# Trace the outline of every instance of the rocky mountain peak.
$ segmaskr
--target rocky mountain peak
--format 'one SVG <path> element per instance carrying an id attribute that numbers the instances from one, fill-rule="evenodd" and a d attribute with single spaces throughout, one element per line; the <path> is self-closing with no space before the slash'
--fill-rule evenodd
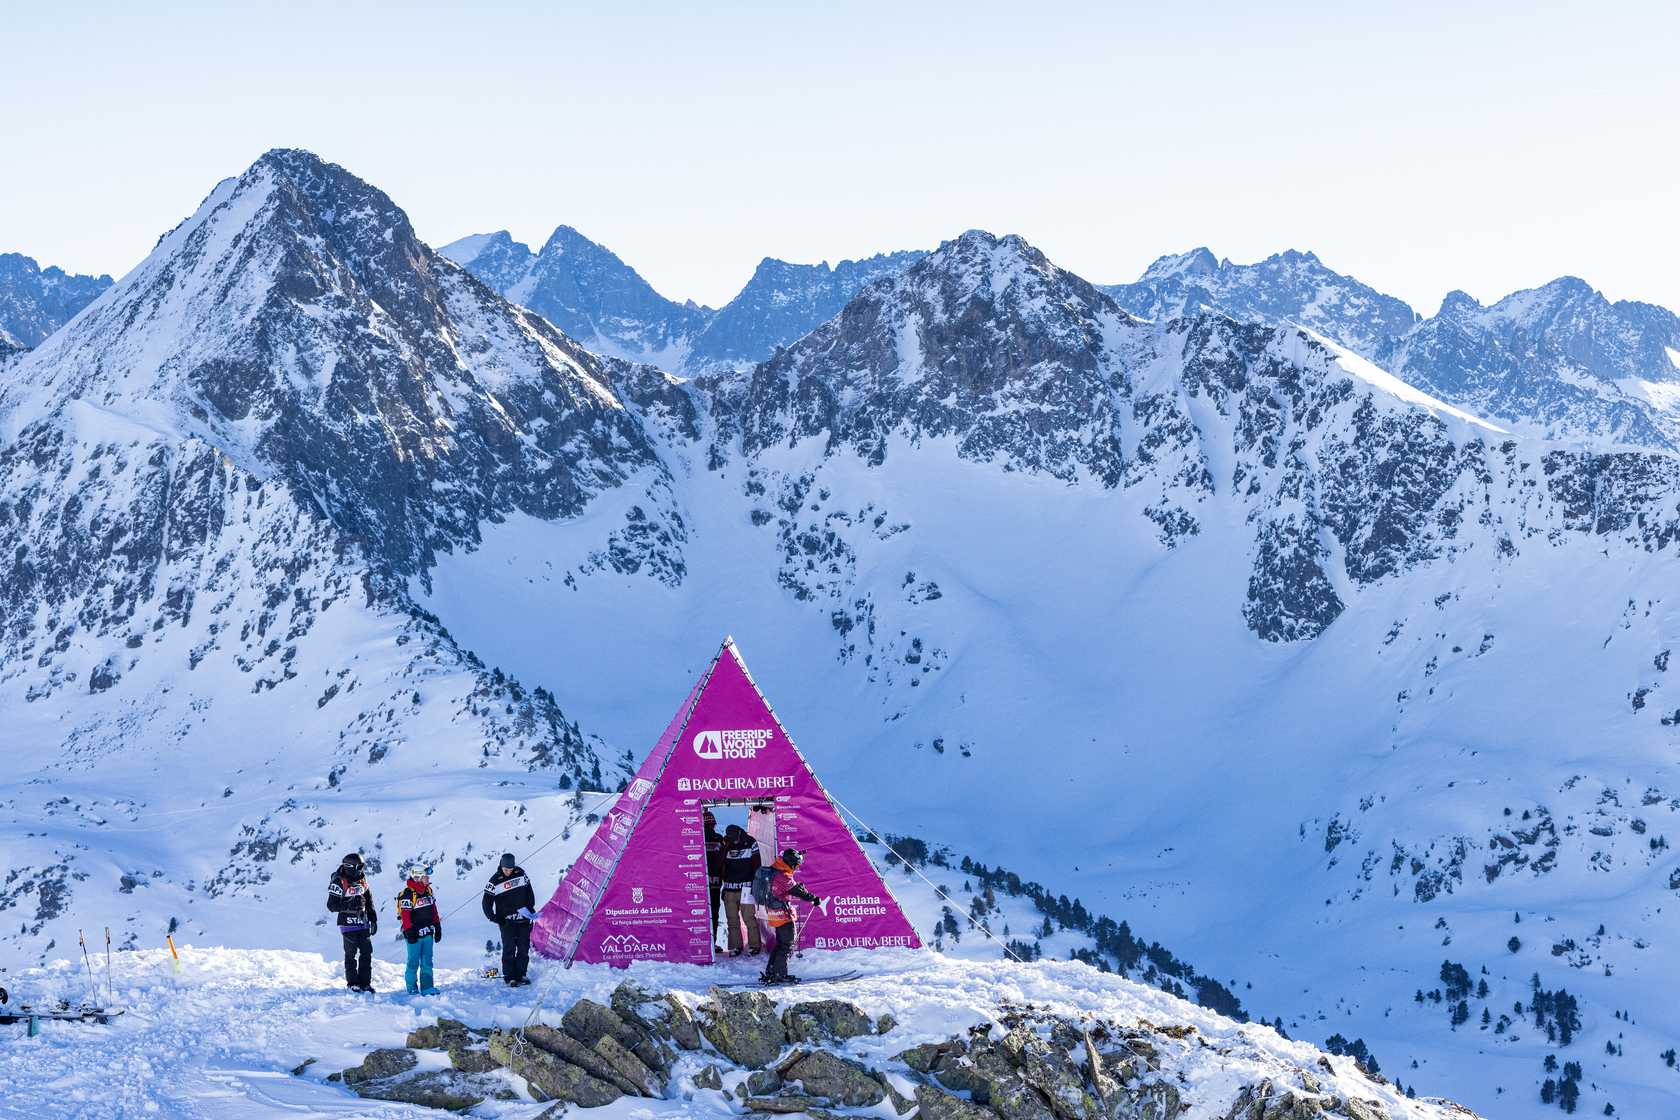
<path id="1" fill-rule="evenodd" d="M 1207 247 L 1199 247 L 1183 253 L 1163 255 L 1155 260 L 1145 271 L 1141 279 L 1145 281 L 1161 281 L 1172 277 L 1205 276 L 1217 273 L 1221 265 L 1219 259 Z"/>
<path id="2" fill-rule="evenodd" d="M 433 547 L 476 535 L 476 526 L 493 508 L 573 512 L 651 457 L 645 439 L 614 395 L 614 372 L 542 319 L 510 305 L 419 241 L 407 216 L 388 196 L 347 171 L 306 152 L 277 149 L 220 186 L 101 302 L 18 364 L 0 392 L 0 410 L 18 430 L 77 399 L 216 446 L 245 470 L 286 478 L 304 500 L 366 546 L 372 559 L 400 570 L 423 569 Z M 467 476 L 485 485 L 436 487 Z"/>
<path id="3" fill-rule="evenodd" d="M 113 283 L 109 275 L 90 276 L 70 274 L 55 266 L 41 267 L 35 259 L 14 252 L 0 254 L 0 352 L 28 349 L 41 343 Z"/>
<path id="4" fill-rule="evenodd" d="M 441 252 L 508 298 L 535 311 L 594 352 L 680 369 L 693 341 L 710 318 L 710 310 L 691 303 L 677 303 L 659 294 L 642 276 L 610 250 L 568 225 L 559 225 L 536 253 L 504 232 L 474 235 L 449 244 Z"/>
<path id="5" fill-rule="evenodd" d="M 507 230 L 486 234 L 471 235 L 444 246 L 438 250 L 441 255 L 472 272 L 496 291 L 506 294 L 529 273 L 536 254 L 527 245 L 515 240 Z"/>

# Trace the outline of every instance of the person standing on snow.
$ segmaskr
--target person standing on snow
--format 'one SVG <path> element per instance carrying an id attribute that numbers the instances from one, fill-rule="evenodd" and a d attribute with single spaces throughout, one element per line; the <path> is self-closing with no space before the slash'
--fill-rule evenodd
<path id="1" fill-rule="evenodd" d="M 482 902 L 484 916 L 499 926 L 502 945 L 502 971 L 504 982 L 510 986 L 526 986 L 529 982 L 526 978 L 535 901 L 534 892 L 527 875 L 518 865 L 514 853 L 504 853 L 496 870 L 487 883 Z"/>
<path id="2" fill-rule="evenodd" d="M 377 909 L 366 881 L 362 856 L 354 852 L 344 855 L 340 865 L 329 878 L 326 908 L 335 915 L 343 943 L 346 986 L 352 991 L 370 993 L 374 991 L 371 984 L 372 938 L 377 932 Z"/>
<path id="3" fill-rule="evenodd" d="M 409 868 L 405 887 L 397 894 L 397 907 L 407 948 L 405 979 L 407 991 L 411 994 L 437 995 L 433 981 L 433 946 L 441 941 L 442 929 L 437 904 L 430 885 L 431 866 L 415 864 Z"/>
<path id="4" fill-rule="evenodd" d="M 722 951 L 717 945 L 717 929 L 721 918 L 720 899 L 722 880 L 724 839 L 717 829 L 714 814 L 709 810 L 703 810 L 703 817 L 706 863 L 713 930 L 714 951 Z"/>
<path id="5" fill-rule="evenodd" d="M 731 824 L 725 832 L 724 841 L 722 896 L 727 927 L 728 950 L 732 957 L 742 954 L 742 921 L 746 924 L 750 955 L 757 956 L 762 950 L 761 933 L 751 891 L 753 880 L 761 865 L 759 848 L 751 836 L 739 825 Z"/>
<path id="6" fill-rule="evenodd" d="M 794 879 L 793 874 L 803 863 L 802 853 L 788 848 L 771 867 L 761 869 L 754 881 L 754 900 L 763 901 L 767 908 L 769 923 L 774 931 L 775 941 L 766 969 L 760 979 L 765 984 L 797 983 L 798 979 L 787 972 L 787 960 L 795 942 L 797 933 L 797 918 L 792 907 L 792 898 L 800 898 L 814 906 L 822 906 L 822 899 L 814 895 Z"/>

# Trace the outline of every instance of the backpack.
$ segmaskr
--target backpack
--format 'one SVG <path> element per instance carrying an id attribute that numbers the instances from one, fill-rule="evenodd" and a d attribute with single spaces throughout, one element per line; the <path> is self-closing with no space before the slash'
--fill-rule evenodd
<path id="1" fill-rule="evenodd" d="M 752 883 L 752 897 L 755 904 L 767 907 L 778 908 L 783 904 L 775 898 L 772 889 L 772 883 L 777 870 L 773 867 L 760 867 L 755 873 Z"/>

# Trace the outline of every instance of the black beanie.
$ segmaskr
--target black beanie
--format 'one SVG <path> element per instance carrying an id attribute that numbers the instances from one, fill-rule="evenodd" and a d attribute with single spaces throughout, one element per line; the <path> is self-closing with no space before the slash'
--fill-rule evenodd
<path id="1" fill-rule="evenodd" d="M 513 853 L 509 852 L 502 855 L 500 862 L 500 866 L 505 869 L 511 869 L 515 867 L 517 863 L 516 859 Z"/>

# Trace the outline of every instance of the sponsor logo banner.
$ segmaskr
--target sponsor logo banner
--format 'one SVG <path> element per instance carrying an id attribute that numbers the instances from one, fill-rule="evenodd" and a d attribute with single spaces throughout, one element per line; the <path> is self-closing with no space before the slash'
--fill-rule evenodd
<path id="1" fill-rule="evenodd" d="M 607 958 L 620 960 L 638 958 L 658 957 L 665 953 L 666 947 L 663 942 L 654 942 L 642 940 L 632 933 L 627 933 L 605 936 L 600 943 L 600 952 Z"/>
<path id="2" fill-rule="evenodd" d="M 744 793 L 762 793 L 782 789 L 793 789 L 795 778 L 791 775 L 761 775 L 757 776 L 736 776 L 699 778 L 681 777 L 677 778 L 677 789 L 681 792 L 697 792 L 719 794 Z"/>
<path id="3" fill-rule="evenodd" d="M 881 936 L 815 937 L 814 948 L 833 950 L 855 948 L 905 947 L 911 947 L 912 939 L 907 935 L 885 935 Z"/>
<path id="4" fill-rule="evenodd" d="M 769 728 L 754 728 L 750 729 L 702 731 L 693 736 L 692 745 L 695 754 L 700 758 L 712 761 L 723 760 L 748 760 L 756 758 L 758 753 L 768 742 L 772 734 Z"/>

